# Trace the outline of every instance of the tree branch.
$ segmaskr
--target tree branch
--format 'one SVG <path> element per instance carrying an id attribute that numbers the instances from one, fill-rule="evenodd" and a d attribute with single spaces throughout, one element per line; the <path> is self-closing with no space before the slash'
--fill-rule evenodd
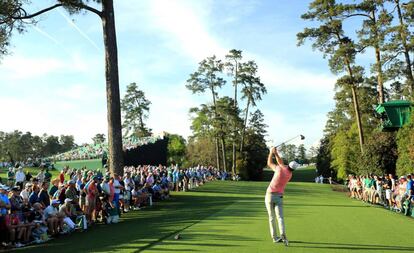
<path id="1" fill-rule="evenodd" d="M 54 5 L 49 7 L 41 10 L 35 13 L 28 15 L 27 16 L 27 12 L 22 8 L 20 8 L 14 13 L 23 13 L 23 15 L 21 16 L 11 16 L 10 18 L 15 20 L 19 20 L 30 19 L 56 8 L 66 6 L 63 4 L 56 4 Z M 70 3 L 70 5 L 82 9 L 92 12 L 96 14 L 100 17 L 102 16 L 102 12 L 94 8 L 84 4 L 80 3 L 81 4 L 74 3 Z"/>
<path id="2" fill-rule="evenodd" d="M 56 4 L 54 5 L 49 7 L 32 14 L 28 15 L 27 14 L 25 10 L 21 8 L 18 9 L 20 10 L 15 12 L 17 12 L 22 11 L 24 14 L 24 16 L 11 16 L 11 18 L 17 20 L 30 19 L 35 17 L 39 15 L 54 9 L 58 7 L 60 7 L 64 5 L 62 4 Z"/>
<path id="3" fill-rule="evenodd" d="M 80 8 L 83 9 L 84 9 L 94 13 L 100 17 L 102 17 L 102 12 L 94 8 L 89 6 L 82 3 L 78 4 L 74 3 L 70 5 L 72 5 Z"/>
<path id="4" fill-rule="evenodd" d="M 341 17 L 345 19 L 348 18 L 358 16 L 360 16 L 368 18 L 372 20 L 372 17 L 366 14 L 358 13 L 354 14 L 352 14 L 341 16 Z"/>

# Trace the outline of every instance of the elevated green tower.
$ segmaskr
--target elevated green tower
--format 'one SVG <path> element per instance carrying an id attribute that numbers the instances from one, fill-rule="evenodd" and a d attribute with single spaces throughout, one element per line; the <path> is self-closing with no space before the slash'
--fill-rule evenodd
<path id="1" fill-rule="evenodd" d="M 381 127 L 383 131 L 395 131 L 402 127 L 405 124 L 409 122 L 411 113 L 412 111 L 413 103 L 409 101 L 403 100 L 396 100 L 387 102 L 381 104 L 376 107 L 376 111 L 381 115 L 382 121 Z"/>

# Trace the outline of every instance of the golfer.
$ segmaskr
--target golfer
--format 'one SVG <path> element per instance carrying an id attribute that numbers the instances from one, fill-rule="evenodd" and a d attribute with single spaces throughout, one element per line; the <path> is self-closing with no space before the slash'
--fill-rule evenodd
<path id="1" fill-rule="evenodd" d="M 274 171 L 273 177 L 267 189 L 265 199 L 265 203 L 266 207 L 269 217 L 270 233 L 272 238 L 275 243 L 283 241 L 283 243 L 288 247 L 288 240 L 286 234 L 284 222 L 283 209 L 283 196 L 286 184 L 289 182 L 292 176 L 292 172 L 300 165 L 297 162 L 293 161 L 289 163 L 289 166 L 285 166 L 281 158 L 278 153 L 276 148 L 273 147 L 270 151 L 268 157 L 267 165 Z M 277 236 L 276 225 L 276 217 L 278 222 L 280 237 Z M 277 162 L 277 166 L 273 161 L 273 154 L 275 157 Z"/>

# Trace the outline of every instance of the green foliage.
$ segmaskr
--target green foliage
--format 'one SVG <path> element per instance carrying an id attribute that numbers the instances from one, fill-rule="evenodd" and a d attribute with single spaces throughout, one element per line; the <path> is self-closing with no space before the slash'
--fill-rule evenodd
<path id="1" fill-rule="evenodd" d="M 361 160 L 361 164 L 359 172 L 365 174 L 373 173 L 379 175 L 386 173 L 387 174 L 395 174 L 395 169 L 397 158 L 397 151 L 396 138 L 395 133 L 391 133 L 375 131 L 370 137 L 367 141 L 364 147 L 364 152 Z"/>
<path id="2" fill-rule="evenodd" d="M 296 158 L 298 163 L 303 164 L 307 164 L 308 162 L 308 161 L 306 153 L 306 149 L 304 145 L 305 144 L 302 144 L 297 147 L 297 158 Z"/>
<path id="3" fill-rule="evenodd" d="M 42 158 L 59 153 L 68 151 L 76 147 L 73 135 L 61 135 L 60 137 L 51 135 L 49 136 L 45 134 L 42 136 L 34 136 L 29 132 L 23 133 L 17 130 L 8 133 L 0 132 L 0 161 L 8 161 L 12 160 L 17 161 L 22 161 L 28 158 Z"/>
<path id="4" fill-rule="evenodd" d="M 123 128 L 125 131 L 126 136 L 131 133 L 138 137 L 143 137 L 147 136 L 151 134 L 151 129 L 147 128 L 147 127 L 144 121 L 148 119 L 149 107 L 151 103 L 145 96 L 145 93 L 139 89 L 136 83 L 132 83 L 127 86 L 127 90 L 125 95 L 121 102 L 121 108 L 123 115 Z"/>
<path id="5" fill-rule="evenodd" d="M 186 153 L 186 143 L 185 139 L 181 136 L 176 134 L 170 134 L 166 137 L 168 137 L 167 155 L 167 159 L 168 163 L 172 163 L 182 165 L 184 161 Z"/>
<path id="6" fill-rule="evenodd" d="M 190 138 L 186 150 L 186 157 L 185 161 L 184 166 L 209 165 L 213 165 L 216 164 L 216 154 L 214 142 L 214 139 L 205 136 L 201 136 L 196 138 Z"/>
<path id="7" fill-rule="evenodd" d="M 101 144 L 105 142 L 106 141 L 105 134 L 96 134 L 92 139 L 93 143 L 96 144 Z"/>
<path id="8" fill-rule="evenodd" d="M 397 166 L 397 175 L 403 175 L 414 172 L 414 111 L 411 115 L 410 123 L 405 125 L 404 127 L 400 129 L 397 135 L 398 154 L 398 158 L 396 166 Z"/>
<path id="9" fill-rule="evenodd" d="M 287 164 L 292 161 L 295 160 L 297 160 L 297 147 L 293 144 L 282 144 L 279 148 L 283 161 Z"/>
<path id="10" fill-rule="evenodd" d="M 337 177 L 341 179 L 345 179 L 351 173 L 356 173 L 358 170 L 360 161 L 361 153 L 358 144 L 358 136 L 356 124 L 353 124 L 349 130 L 344 130 L 340 131 L 334 136 L 332 140 L 331 157 L 332 161 L 331 164 L 332 168 L 336 171 Z"/>
<path id="11" fill-rule="evenodd" d="M 261 180 L 263 176 L 263 169 L 266 165 L 268 150 L 265 139 L 267 125 L 263 123 L 264 114 L 259 110 L 257 110 L 250 116 L 249 126 L 246 132 L 245 147 L 243 154 L 243 159 L 238 159 L 236 166 L 237 171 L 243 179 L 250 180 Z"/>
<path id="12" fill-rule="evenodd" d="M 331 169 L 332 171 L 331 164 L 331 152 L 330 154 L 331 148 L 331 142 L 329 137 L 325 136 L 321 139 L 321 141 L 317 151 L 316 159 L 316 170 L 317 168 L 318 175 L 322 175 L 325 177 L 326 175 L 330 175 Z"/>

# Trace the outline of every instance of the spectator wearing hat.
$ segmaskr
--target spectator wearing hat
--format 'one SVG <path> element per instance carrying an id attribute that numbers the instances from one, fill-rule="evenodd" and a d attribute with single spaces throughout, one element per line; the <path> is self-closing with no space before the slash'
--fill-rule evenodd
<path id="1" fill-rule="evenodd" d="M 78 197 L 76 187 L 76 182 L 74 180 L 70 180 L 68 183 L 68 186 L 65 193 L 66 197 L 66 198 L 71 199 L 73 204 L 78 204 Z"/>
<path id="2" fill-rule="evenodd" d="M 32 184 L 29 182 L 28 182 L 25 184 L 25 188 L 20 192 L 20 196 L 22 197 L 24 202 L 27 203 L 29 202 L 29 197 L 31 192 Z"/>
<path id="3" fill-rule="evenodd" d="M 11 187 L 14 185 L 15 175 L 14 171 L 12 167 L 11 166 L 8 170 L 7 177 L 8 181 L 7 182 L 8 186 Z"/>
<path id="4" fill-rule="evenodd" d="M 15 177 L 16 185 L 20 187 L 20 189 L 23 189 L 24 183 L 26 177 L 23 171 L 23 168 L 20 166 L 17 171 Z"/>
<path id="5" fill-rule="evenodd" d="M 58 216 L 58 207 L 60 203 L 60 201 L 58 200 L 52 200 L 51 204 L 47 207 L 45 208 L 43 213 L 43 217 L 47 224 L 49 233 L 53 236 L 53 235 L 57 235 L 59 231 L 58 228 L 62 228 L 63 226 L 63 219 Z"/>
<path id="6" fill-rule="evenodd" d="M 11 188 L 12 195 L 9 199 L 11 206 L 11 211 L 16 211 L 16 214 L 20 217 L 18 218 L 23 219 L 23 215 L 22 211 L 24 203 L 23 204 L 23 199 L 20 195 L 20 190 L 18 186 L 14 186 L 16 187 Z"/>
<path id="7" fill-rule="evenodd" d="M 77 217 L 75 208 L 74 207 L 72 203 L 72 199 L 68 198 L 66 198 L 64 202 L 65 203 L 61 205 L 59 209 L 60 216 L 63 218 L 63 223 L 67 225 L 69 227 L 70 231 L 73 231 L 75 229 L 75 225 L 74 221 L 76 221 L 76 217 Z"/>
<path id="8" fill-rule="evenodd" d="M 5 217 L 8 213 L 8 212 L 11 208 L 11 204 L 8 197 L 7 192 L 8 194 L 9 189 L 8 187 L 4 185 L 0 185 L 0 241 L 5 241 L 6 238 L 1 238 L 4 237 L 8 234 L 6 232 L 7 230 Z"/>

